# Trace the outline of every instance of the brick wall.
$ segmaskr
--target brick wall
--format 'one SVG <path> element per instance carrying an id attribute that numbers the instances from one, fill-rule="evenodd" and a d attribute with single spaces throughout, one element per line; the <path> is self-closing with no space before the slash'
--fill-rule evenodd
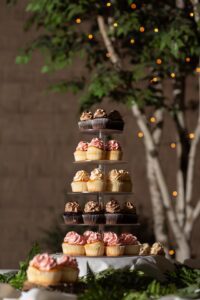
<path id="1" fill-rule="evenodd" d="M 2 4 L 0 11 L 0 128 L 0 227 L 1 231 L 0 240 L 0 268 L 10 268 L 17 267 L 18 261 L 24 259 L 33 242 L 43 237 L 43 230 L 50 227 L 54 219 L 62 212 L 64 205 L 64 188 L 68 187 L 76 168 L 72 164 L 74 149 L 80 138 L 77 128 L 78 104 L 77 98 L 72 95 L 45 94 L 44 90 L 52 80 L 65 77 L 64 73 L 52 76 L 44 76 L 39 73 L 41 62 L 39 55 L 35 55 L 32 63 L 26 66 L 17 66 L 14 62 L 17 51 L 34 33 L 24 34 L 23 29 L 23 23 L 25 19 L 23 8 L 26 1 L 20 1 L 15 8 L 9 8 Z M 124 135 L 120 138 L 124 147 L 124 154 L 129 163 L 133 176 L 136 203 L 143 206 L 144 215 L 151 217 L 149 196 L 146 178 L 145 163 L 145 155 L 142 142 L 136 138 L 137 127 L 128 109 L 118 106 L 126 121 L 126 127 Z M 165 145 L 161 150 L 161 158 L 165 159 L 164 164 L 168 182 L 173 191 L 175 184 L 175 176 L 174 172 L 175 154 Z M 165 137 L 167 142 L 174 138 L 173 125 L 168 120 Z M 200 251 L 197 247 L 199 239 L 197 232 L 193 234 L 194 253 L 199 255 Z M 78 72 L 79 62 L 71 72 Z M 112 109 L 113 105 L 104 104 L 107 109 Z M 199 178 L 200 173 L 198 169 L 195 177 Z M 192 87 L 188 94 L 194 93 Z M 196 197 L 200 190 L 195 190 Z M 65 74 L 70 77 L 70 71 Z M 166 159 L 166 150 L 169 154 Z"/>

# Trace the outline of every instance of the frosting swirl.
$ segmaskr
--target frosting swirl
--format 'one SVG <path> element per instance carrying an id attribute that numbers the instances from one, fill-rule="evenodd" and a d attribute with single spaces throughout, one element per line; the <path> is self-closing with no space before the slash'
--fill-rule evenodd
<path id="1" fill-rule="evenodd" d="M 94 117 L 93 116 L 92 112 L 88 111 L 84 111 L 81 115 L 80 117 L 80 121 L 85 121 L 90 120 Z"/>
<path id="2" fill-rule="evenodd" d="M 119 239 L 116 233 L 112 232 L 105 232 L 103 235 L 103 240 L 106 246 L 110 246 L 119 245 L 120 243 Z"/>
<path id="3" fill-rule="evenodd" d="M 47 253 L 43 253 L 45 254 L 39 254 L 34 257 L 30 262 L 29 265 L 43 271 L 48 271 L 53 269 L 56 268 L 57 265 L 56 260 Z"/>
<path id="4" fill-rule="evenodd" d="M 116 140 L 109 140 L 106 145 L 107 152 L 108 151 L 117 150 L 121 150 L 121 146 L 119 142 Z"/>
<path id="5" fill-rule="evenodd" d="M 138 245 L 139 243 L 136 236 L 135 236 L 130 233 L 122 233 L 119 238 L 120 242 L 124 245 Z"/>
<path id="6" fill-rule="evenodd" d="M 84 232 L 83 235 L 86 239 L 90 236 L 91 233 L 94 233 L 94 231 L 88 230 Z"/>
<path id="7" fill-rule="evenodd" d="M 72 213 L 76 213 L 81 212 L 81 208 L 78 202 L 74 201 L 70 201 L 72 202 L 67 202 L 65 206 L 65 212 Z"/>
<path id="8" fill-rule="evenodd" d="M 116 199 L 112 199 L 108 202 L 107 202 L 106 206 L 105 210 L 106 208 L 106 212 L 111 213 L 116 213 L 120 212 L 121 208 L 120 210 L 120 206 L 118 202 L 119 201 L 114 200 Z"/>
<path id="9" fill-rule="evenodd" d="M 95 147 L 100 149 L 104 149 L 105 147 L 103 140 L 102 140 L 98 138 L 93 138 L 89 144 L 88 143 L 88 147 Z"/>
<path id="10" fill-rule="evenodd" d="M 76 149 L 76 150 L 83 151 L 87 151 L 88 147 L 88 142 L 82 141 L 80 141 L 77 146 Z"/>
<path id="11" fill-rule="evenodd" d="M 74 175 L 73 181 L 83 181 L 87 182 L 89 179 L 89 175 L 86 171 L 82 170 L 81 170 L 77 172 L 76 171 L 75 177 Z"/>
<path id="12" fill-rule="evenodd" d="M 131 213 L 135 214 L 136 212 L 136 208 L 134 204 L 130 201 L 126 201 L 124 204 L 123 209 L 124 213 Z"/>
<path id="13" fill-rule="evenodd" d="M 92 171 L 91 170 L 90 179 L 91 180 L 103 180 L 104 179 L 104 175 L 100 169 L 96 168 Z"/>
<path id="14" fill-rule="evenodd" d="M 77 233 L 73 231 L 71 231 L 67 233 L 64 239 L 64 241 L 65 243 L 81 245 L 85 245 L 86 241 L 86 238 L 84 236 L 80 235 Z"/>
<path id="15" fill-rule="evenodd" d="M 87 243 L 89 244 L 94 243 L 100 241 L 102 241 L 102 237 L 100 233 L 96 232 L 91 232 L 89 236 L 87 238 Z"/>
<path id="16" fill-rule="evenodd" d="M 148 255 L 150 253 L 150 249 L 151 249 L 148 243 L 145 243 L 141 245 L 139 255 Z"/>
<path id="17" fill-rule="evenodd" d="M 151 248 L 150 254 L 155 255 L 165 255 L 164 247 L 163 246 L 160 242 L 157 242 L 153 244 Z"/>
<path id="18" fill-rule="evenodd" d="M 101 210 L 101 208 L 98 202 L 94 201 L 90 200 L 92 201 L 88 201 L 85 205 L 84 210 L 85 213 L 97 212 L 100 212 Z"/>
<path id="19" fill-rule="evenodd" d="M 60 267 L 69 267 L 73 268 L 78 269 L 78 264 L 76 259 L 66 255 L 62 255 L 62 256 L 57 258 L 57 265 Z"/>
<path id="20" fill-rule="evenodd" d="M 107 116 L 107 115 L 104 109 L 97 109 L 94 114 L 93 118 L 106 118 Z"/>

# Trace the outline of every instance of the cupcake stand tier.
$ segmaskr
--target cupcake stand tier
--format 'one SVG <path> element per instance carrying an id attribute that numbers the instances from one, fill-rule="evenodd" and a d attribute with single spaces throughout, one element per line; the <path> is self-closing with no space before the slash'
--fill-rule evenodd
<path id="1" fill-rule="evenodd" d="M 77 164 L 82 164 L 97 165 L 118 165 L 127 164 L 128 162 L 120 160 L 87 160 L 83 161 L 75 161 L 72 163 Z"/>

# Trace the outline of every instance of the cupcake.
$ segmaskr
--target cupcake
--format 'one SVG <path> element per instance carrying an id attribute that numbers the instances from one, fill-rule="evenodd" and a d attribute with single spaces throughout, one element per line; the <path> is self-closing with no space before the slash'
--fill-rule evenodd
<path id="1" fill-rule="evenodd" d="M 79 171 L 78 171 L 75 175 L 71 184 L 72 190 L 72 192 L 83 192 L 87 191 L 87 182 L 89 179 L 89 175 L 86 171 L 82 170 L 81 170 Z"/>
<path id="2" fill-rule="evenodd" d="M 116 233 L 112 232 L 105 232 L 103 235 L 103 239 L 105 246 L 105 251 L 107 256 L 122 256 L 124 254 L 125 246 L 121 245 L 121 244 L 118 237 Z"/>
<path id="3" fill-rule="evenodd" d="M 65 255 L 61 255 L 63 256 L 57 258 L 57 264 L 59 269 L 61 270 L 62 274 L 61 278 L 61 282 L 68 283 L 73 283 L 77 281 L 79 273 L 79 269 L 78 266 L 77 261 L 75 258 Z"/>
<path id="4" fill-rule="evenodd" d="M 64 254 L 74 256 L 83 256 L 85 255 L 85 251 L 84 246 L 86 242 L 86 241 L 85 237 L 73 231 L 71 231 L 67 233 L 62 244 L 62 249 Z"/>
<path id="5" fill-rule="evenodd" d="M 153 244 L 151 248 L 150 253 L 152 255 L 165 255 L 164 247 L 163 246 L 160 242 L 157 242 Z"/>
<path id="6" fill-rule="evenodd" d="M 103 256 L 104 254 L 104 244 L 101 233 L 96 232 L 92 232 L 88 235 L 87 233 L 86 243 L 84 247 L 85 247 L 85 250 L 86 256 Z"/>
<path id="7" fill-rule="evenodd" d="M 87 161 L 88 160 L 101 160 L 105 159 L 106 152 L 105 151 L 105 146 L 103 140 L 102 140 L 98 138 L 93 138 L 89 144 L 88 143 L 88 148 L 86 154 Z"/>
<path id="8" fill-rule="evenodd" d="M 106 158 L 109 160 L 121 160 L 122 158 L 122 153 L 123 155 L 121 148 L 121 147 L 118 141 L 114 140 L 109 140 L 106 145 Z"/>
<path id="9" fill-rule="evenodd" d="M 128 172 L 124 170 L 119 170 L 113 169 L 108 173 L 107 184 L 107 190 L 110 192 L 131 192 L 132 188 L 132 185 L 130 176 Z"/>
<path id="10" fill-rule="evenodd" d="M 87 159 L 86 155 L 88 147 L 88 143 L 83 141 L 80 141 L 77 146 L 76 149 L 76 151 L 74 153 L 74 157 L 75 161 L 83 161 Z"/>
<path id="11" fill-rule="evenodd" d="M 92 120 L 93 116 L 92 112 L 88 111 L 84 111 L 81 115 L 80 117 L 80 121 L 78 123 L 79 129 L 82 130 L 88 129 L 92 129 Z"/>
<path id="12" fill-rule="evenodd" d="M 147 243 L 143 243 L 145 244 L 140 245 L 140 248 L 139 255 L 143 256 L 148 255 L 150 254 L 151 248 L 149 244 Z"/>
<path id="13" fill-rule="evenodd" d="M 102 171 L 100 169 L 96 168 L 91 173 L 88 181 L 87 182 L 87 188 L 89 192 L 101 192 L 105 190 L 105 184 L 104 175 Z"/>
<path id="14" fill-rule="evenodd" d="M 114 199 L 112 199 L 106 204 L 105 209 L 106 224 L 119 224 L 123 222 L 123 215 L 121 212 L 120 214 L 121 210 L 119 203 Z"/>
<path id="15" fill-rule="evenodd" d="M 102 210 L 100 204 L 98 202 L 94 201 L 89 201 L 85 204 L 83 218 L 84 224 L 92 225 L 93 224 L 100 224 L 104 223 L 104 215 L 102 214 Z"/>
<path id="16" fill-rule="evenodd" d="M 34 257 L 29 263 L 29 266 L 27 270 L 27 278 L 30 283 L 47 286 L 50 285 L 57 285 L 61 281 L 62 273 L 60 269 L 58 267 L 55 259 L 45 252 L 44 254 L 39 254 Z"/>
<path id="17" fill-rule="evenodd" d="M 123 130 L 124 126 L 124 122 L 120 114 L 117 110 L 114 110 L 110 112 L 108 116 L 109 121 L 108 124 L 108 128 L 111 129 L 119 130 Z"/>
<path id="18" fill-rule="evenodd" d="M 106 110 L 101 109 L 97 109 L 94 114 L 93 117 L 92 124 L 92 128 L 98 130 L 107 128 L 107 123 L 108 125 L 109 120 L 105 111 Z"/>
<path id="19" fill-rule="evenodd" d="M 122 233 L 119 238 L 121 244 L 125 246 L 125 249 L 124 254 L 127 255 L 138 255 L 140 250 L 140 244 L 136 237 L 133 235 L 129 233 Z"/>
<path id="20" fill-rule="evenodd" d="M 125 224 L 129 224 L 136 223 L 137 221 L 136 207 L 135 206 L 131 201 L 126 201 L 123 206 L 122 213 L 123 211 L 124 217 L 124 222 Z"/>
<path id="21" fill-rule="evenodd" d="M 65 211 L 63 215 L 64 220 L 65 224 L 78 224 L 82 223 L 82 213 L 81 208 L 78 202 L 74 201 L 70 201 L 72 202 L 67 202 L 65 206 Z"/>

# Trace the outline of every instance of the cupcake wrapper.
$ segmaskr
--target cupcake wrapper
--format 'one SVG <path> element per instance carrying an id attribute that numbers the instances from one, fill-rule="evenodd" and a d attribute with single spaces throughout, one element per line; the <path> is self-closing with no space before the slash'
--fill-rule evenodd
<path id="1" fill-rule="evenodd" d="M 86 153 L 87 151 L 76 150 L 74 153 L 74 157 L 75 161 L 84 161 L 88 158 L 86 158 Z"/>
<path id="2" fill-rule="evenodd" d="M 84 224 L 92 225 L 95 224 L 104 224 L 105 222 L 104 215 L 102 214 L 97 214 L 93 213 L 89 214 L 91 213 L 87 213 L 82 215 Z"/>
<path id="3" fill-rule="evenodd" d="M 108 125 L 107 123 L 107 127 L 108 129 L 119 130 L 123 131 L 124 127 L 124 121 L 120 120 L 109 120 Z"/>
<path id="4" fill-rule="evenodd" d="M 99 149 L 99 148 L 93 146 L 89 146 L 86 154 L 86 159 L 89 160 L 101 160 L 105 159 L 106 155 L 106 153 L 103 149 Z"/>
<path id="5" fill-rule="evenodd" d="M 76 282 L 78 278 L 79 273 L 79 269 L 68 267 L 64 267 L 61 269 L 62 273 L 61 282 L 72 283 Z"/>
<path id="6" fill-rule="evenodd" d="M 98 129 L 96 130 L 101 129 L 106 129 L 107 127 L 108 122 L 109 124 L 109 119 L 107 118 L 96 118 L 98 119 L 93 119 L 92 122 L 92 128 L 94 129 Z"/>
<path id="7" fill-rule="evenodd" d="M 64 254 L 74 256 L 84 256 L 85 254 L 85 252 L 84 245 L 73 245 L 66 243 L 62 243 L 62 249 Z"/>
<path id="8" fill-rule="evenodd" d="M 107 155 L 106 156 L 108 160 L 121 160 L 122 158 L 122 153 L 123 155 L 122 151 L 118 150 L 110 150 L 112 151 L 107 151 Z"/>
<path id="9" fill-rule="evenodd" d="M 105 182 L 101 180 L 96 180 L 94 181 L 88 181 L 87 184 L 87 188 L 89 192 L 101 192 L 105 190 Z"/>
<path id="10" fill-rule="evenodd" d="M 112 213 L 114 214 L 110 213 L 106 213 L 105 216 L 106 220 L 106 224 L 119 224 L 123 223 L 123 214 L 117 213 Z"/>
<path id="11" fill-rule="evenodd" d="M 75 182 L 73 181 L 71 184 L 72 192 L 82 192 L 87 191 L 87 182 L 80 181 L 78 182 L 79 181 Z"/>
<path id="12" fill-rule="evenodd" d="M 125 246 L 117 245 L 115 246 L 106 246 L 106 255 L 109 256 L 121 256 L 123 255 L 125 250 Z"/>
<path id="13" fill-rule="evenodd" d="M 79 214 L 73 213 L 64 213 L 63 215 L 64 223 L 67 224 L 81 224 L 83 223 L 82 214 L 78 213 Z"/>
<path id="14" fill-rule="evenodd" d="M 137 223 L 138 219 L 137 215 L 135 214 L 130 214 L 124 213 L 123 223 L 126 224 L 132 224 Z"/>
<path id="15" fill-rule="evenodd" d="M 78 122 L 78 126 L 80 130 L 91 129 L 92 129 L 92 120 L 88 120 L 84 121 L 80 121 Z"/>
<path id="16" fill-rule="evenodd" d="M 57 285 L 61 280 L 62 272 L 59 270 L 58 270 L 42 271 L 36 268 L 29 266 L 27 270 L 27 277 L 29 282 L 34 283 L 40 285 L 48 286 L 49 285 Z"/>
<path id="17" fill-rule="evenodd" d="M 140 249 L 140 245 L 125 245 L 125 249 L 124 254 L 127 255 L 139 255 Z"/>
<path id="18" fill-rule="evenodd" d="M 103 256 L 104 254 L 104 243 L 102 242 L 93 242 L 95 243 L 87 244 L 86 243 L 85 248 L 86 256 Z"/>

